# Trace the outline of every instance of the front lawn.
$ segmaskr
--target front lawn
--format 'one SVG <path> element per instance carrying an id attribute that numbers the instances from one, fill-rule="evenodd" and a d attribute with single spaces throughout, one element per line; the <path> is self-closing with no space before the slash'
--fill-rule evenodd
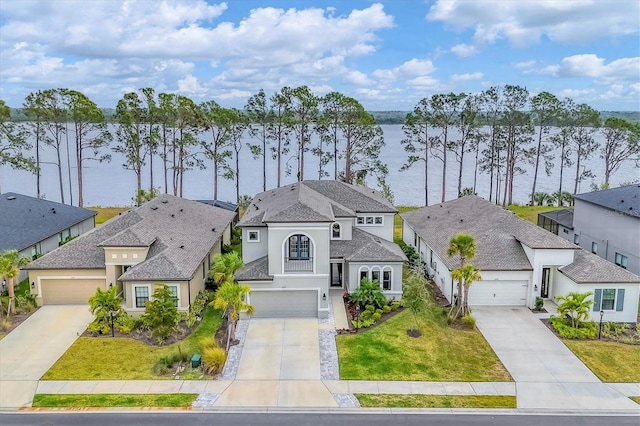
<path id="1" fill-rule="evenodd" d="M 197 398 L 198 394 L 35 394 L 33 401 L 32 407 L 190 407 L 193 401 Z"/>
<path id="2" fill-rule="evenodd" d="M 421 207 L 411 206 L 398 206 L 394 207 L 399 211 L 399 214 L 395 216 L 394 221 L 394 240 L 397 244 L 402 239 L 402 219 L 400 216 L 401 213 L 403 213 L 418 209 Z"/>
<path id="3" fill-rule="evenodd" d="M 44 375 L 41 380 L 138 380 L 171 378 L 171 376 L 162 377 L 154 374 L 154 367 L 161 357 L 173 355 L 181 351 L 190 355 L 198 352 L 201 340 L 205 337 L 213 337 L 222 323 L 221 312 L 208 307 L 199 326 L 186 338 L 182 341 L 168 346 L 151 346 L 139 341 L 130 338 L 92 337 L 80 337 Z M 194 377 L 181 375 L 182 378 L 198 378 L 199 374 Z"/>
<path id="4" fill-rule="evenodd" d="M 604 382 L 640 382 L 640 345 L 633 345 L 614 342 L 593 341 L 581 341 L 562 339 L 566 345 L 598 378 Z"/>
<path id="5" fill-rule="evenodd" d="M 537 218 L 539 213 L 541 213 L 563 209 L 568 207 L 546 206 L 537 206 L 515 205 L 510 205 L 506 208 L 513 212 L 519 217 L 532 223 L 537 224 Z"/>
<path id="6" fill-rule="evenodd" d="M 410 395 L 388 394 L 355 394 L 362 407 L 413 408 L 516 408 L 516 396 L 494 396 L 472 395 L 426 395 L 418 394 Z"/>
<path id="7" fill-rule="evenodd" d="M 639 404 L 640 404 L 640 396 L 633 396 L 635 397 L 630 397 L 630 399 L 631 399 L 635 402 Z"/>
<path id="8" fill-rule="evenodd" d="M 96 226 L 101 224 L 125 211 L 129 210 L 129 207 L 87 207 L 87 209 L 95 211 L 98 213 L 95 218 Z"/>
<path id="9" fill-rule="evenodd" d="M 339 357 L 340 378 L 344 380 L 401 380 L 424 381 L 512 381 L 511 377 L 481 334 L 477 331 L 454 329 L 447 325 L 439 307 L 435 306 L 425 314 L 420 330 L 423 336 L 416 338 L 408 337 L 407 329 L 413 328 L 410 313 L 406 310 L 373 329 L 353 335 L 340 335 L 336 337 Z"/>

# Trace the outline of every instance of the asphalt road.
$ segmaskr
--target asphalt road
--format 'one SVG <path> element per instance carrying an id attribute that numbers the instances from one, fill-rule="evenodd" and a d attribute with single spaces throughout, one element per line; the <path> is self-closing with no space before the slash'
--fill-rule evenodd
<path id="1" fill-rule="evenodd" d="M 640 417 L 636 416 L 627 417 L 528 415 L 449 414 L 365 414 L 291 413 L 238 413 L 234 414 L 220 413 L 112 413 L 105 412 L 87 413 L 74 413 L 50 412 L 48 413 L 22 413 L 0 414 L 0 425 L 7 426 L 39 425 L 44 426 L 81 426 L 116 425 L 127 426 L 131 425 L 174 426 L 206 425 L 219 426 L 320 426 L 324 425 L 367 426 L 383 425 L 424 426 L 432 425 L 443 426 L 459 426 L 463 425 L 482 426 L 579 426 L 598 426 L 615 424 L 617 426 L 638 426 Z"/>

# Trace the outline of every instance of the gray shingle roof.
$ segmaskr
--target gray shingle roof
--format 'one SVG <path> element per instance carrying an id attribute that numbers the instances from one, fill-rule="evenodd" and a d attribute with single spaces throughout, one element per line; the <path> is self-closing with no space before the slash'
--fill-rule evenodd
<path id="1" fill-rule="evenodd" d="M 580 249 L 575 252 L 573 263 L 557 269 L 576 283 L 640 283 L 640 276 L 633 273 L 583 249 Z"/>
<path id="2" fill-rule="evenodd" d="M 352 240 L 332 240 L 330 243 L 330 258 L 341 258 L 347 261 L 354 262 L 372 262 L 376 261 L 393 262 L 405 262 L 407 259 L 403 252 L 397 244 L 378 237 L 357 228 L 353 228 Z"/>
<path id="3" fill-rule="evenodd" d="M 632 216 L 640 218 L 640 185 L 636 184 L 621 187 L 598 191 L 574 195 L 575 198 Z"/>
<path id="4" fill-rule="evenodd" d="M 272 281 L 274 277 L 268 274 L 268 255 L 263 257 L 255 260 L 246 264 L 244 268 L 236 272 L 235 276 L 238 281 Z"/>
<path id="5" fill-rule="evenodd" d="M 96 215 L 95 211 L 68 205 L 15 193 L 10 192 L 0 195 L 0 251 L 11 249 L 23 250 L 37 243 L 70 227 Z"/>
<path id="6" fill-rule="evenodd" d="M 269 222 L 329 222 L 334 221 L 336 217 L 352 217 L 357 213 L 365 212 L 388 213 L 397 213 L 396 209 L 376 191 L 364 187 L 348 184 L 343 182 L 327 180 L 318 181 L 304 181 L 267 191 L 256 195 L 239 223 L 239 226 L 259 226 Z"/>
<path id="7" fill-rule="evenodd" d="M 575 245 L 541 228 L 518 217 L 509 211 L 474 195 L 470 195 L 458 199 L 426 207 L 400 215 L 435 252 L 450 270 L 458 267 L 458 258 L 446 256 L 450 239 L 462 231 L 471 235 L 476 239 L 476 257 L 470 261 L 478 268 L 485 270 L 533 270 L 520 242 L 532 248 L 563 249 L 576 249 Z"/>
<path id="8" fill-rule="evenodd" d="M 540 213 L 538 215 L 548 218 L 561 225 L 569 229 L 573 229 L 573 219 L 574 213 L 573 209 L 561 209 L 563 210 L 558 210 Z"/>
<path id="9" fill-rule="evenodd" d="M 165 194 L 127 213 L 113 219 L 33 262 L 28 269 L 56 269 L 101 268 L 105 267 L 104 246 L 125 246 L 130 243 L 139 246 L 145 241 L 150 247 L 146 260 L 131 268 L 119 278 L 124 281 L 145 281 L 190 280 L 211 248 L 222 236 L 224 230 L 233 219 L 235 213 L 227 210 Z"/>

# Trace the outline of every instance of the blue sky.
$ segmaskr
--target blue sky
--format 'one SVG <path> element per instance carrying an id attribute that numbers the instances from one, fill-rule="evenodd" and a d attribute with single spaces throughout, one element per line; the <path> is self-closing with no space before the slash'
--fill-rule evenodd
<path id="1" fill-rule="evenodd" d="M 0 97 L 13 107 L 20 106 L 29 92 L 50 87 L 68 87 L 84 92 L 100 106 L 113 107 L 124 93 L 150 85 L 157 90 L 184 94 L 198 102 L 213 99 L 226 106 L 242 107 L 249 96 L 262 88 L 269 94 L 285 85 L 308 85 L 319 95 L 336 90 L 356 98 L 369 110 L 409 110 L 423 97 L 442 92 L 478 92 L 497 84 L 519 84 L 527 87 L 533 95 L 543 90 L 606 110 L 640 110 L 640 4 L 637 0 L 491 1 L 450 0 L 414 1 L 252 1 L 137 1 L 5 0 L 0 3 Z"/>

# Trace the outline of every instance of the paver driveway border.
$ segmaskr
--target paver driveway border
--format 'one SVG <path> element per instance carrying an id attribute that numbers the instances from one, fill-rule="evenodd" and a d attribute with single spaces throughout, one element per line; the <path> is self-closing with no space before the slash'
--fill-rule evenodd
<path id="1" fill-rule="evenodd" d="M 71 346 L 93 318 L 86 305 L 48 305 L 42 307 L 0 341 L 0 408 L 14 408 L 30 404 L 37 386 L 37 382 L 40 378 L 64 353 Z"/>
<path id="2" fill-rule="evenodd" d="M 602 383 L 527 307 L 486 307 L 473 307 L 472 315 L 476 318 L 477 326 L 515 381 L 518 408 L 535 409 L 637 409 L 637 405 L 616 389 Z"/>

